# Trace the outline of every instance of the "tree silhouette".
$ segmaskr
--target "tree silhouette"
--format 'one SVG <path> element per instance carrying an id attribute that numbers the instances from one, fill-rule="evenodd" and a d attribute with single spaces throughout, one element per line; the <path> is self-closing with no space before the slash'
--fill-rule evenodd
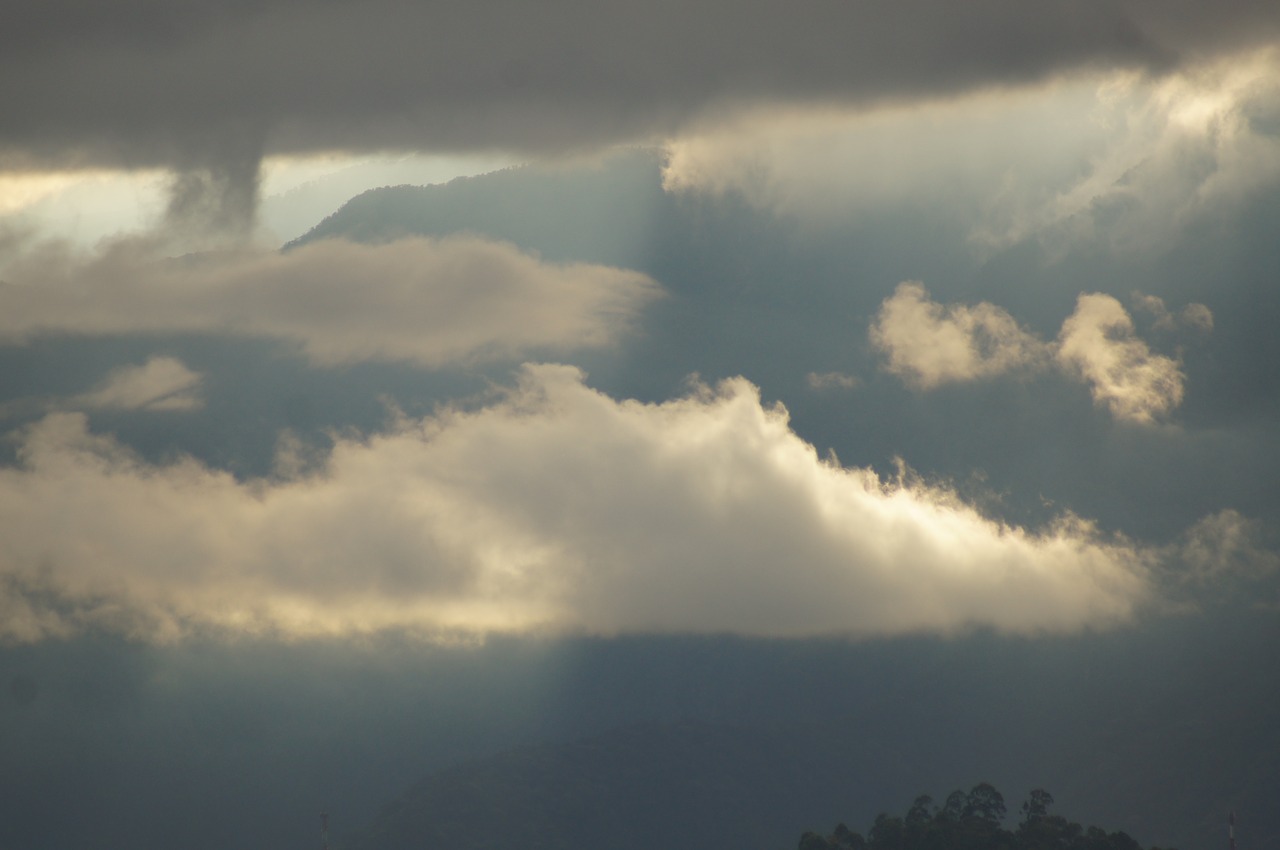
<path id="1" fill-rule="evenodd" d="M 808 830 L 800 839 L 799 850 L 1144 850 L 1137 841 L 1122 831 L 1109 833 L 1095 826 L 1085 827 L 1048 811 L 1054 800 L 1050 792 L 1039 788 L 1032 790 L 1019 809 L 1022 819 L 1015 832 L 1004 829 L 1002 824 L 1007 812 L 1003 796 L 991 783 L 981 782 L 966 792 L 958 790 L 951 793 L 942 807 L 936 807 L 931 796 L 922 794 L 915 799 L 903 817 L 883 812 L 877 815 L 865 838 L 842 823 L 828 837 Z"/>

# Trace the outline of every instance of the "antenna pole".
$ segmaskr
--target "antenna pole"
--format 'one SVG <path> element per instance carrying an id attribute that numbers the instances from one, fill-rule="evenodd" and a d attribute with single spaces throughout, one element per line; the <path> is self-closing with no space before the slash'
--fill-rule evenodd
<path id="1" fill-rule="evenodd" d="M 329 850 L 328 815 L 326 811 L 322 811 L 320 815 L 321 825 L 321 850 Z"/>

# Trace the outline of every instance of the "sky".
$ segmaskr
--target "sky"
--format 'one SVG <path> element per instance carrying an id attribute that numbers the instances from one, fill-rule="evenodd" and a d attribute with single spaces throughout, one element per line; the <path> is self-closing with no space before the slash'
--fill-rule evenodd
<path id="1" fill-rule="evenodd" d="M 117 4 L 22 2 L 0 34 L 0 570 L 0 642 L 13 697 L 5 723 L 12 738 L 85 655 L 101 651 L 147 694 L 169 675 L 187 689 L 245 687 L 251 659 L 396 645 L 395 658 L 510 640 L 712 638 L 879 641 L 992 633 L 1008 640 L 1127 633 L 1174 617 L 1193 624 L 1231 609 L 1272 617 L 1280 603 L 1279 384 L 1280 10 L 1271 2 L 1169 0 L 666 3 L 148 0 Z M 52 790 L 64 786 L 64 764 L 32 747 L 21 755 Z M 38 721 L 47 734 L 85 721 L 70 708 Z M 401 202 L 367 190 L 405 184 L 435 188 Z M 190 672 L 207 651 L 231 661 Z"/>

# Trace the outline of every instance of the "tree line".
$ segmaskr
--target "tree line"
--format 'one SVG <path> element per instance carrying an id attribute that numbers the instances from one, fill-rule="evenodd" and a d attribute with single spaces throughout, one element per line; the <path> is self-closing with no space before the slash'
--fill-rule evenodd
<path id="1" fill-rule="evenodd" d="M 879 814 L 865 836 L 840 823 L 829 836 L 810 831 L 801 836 L 797 850 L 1144 850 L 1138 842 L 1122 831 L 1109 833 L 1095 826 L 1086 827 L 1049 812 L 1054 797 L 1043 789 L 1032 790 L 1019 809 L 1021 819 L 1012 830 L 1003 827 L 1007 812 L 1003 795 L 989 783 L 981 782 L 968 791 L 954 790 L 940 806 L 928 795 L 919 795 L 904 815 Z"/>

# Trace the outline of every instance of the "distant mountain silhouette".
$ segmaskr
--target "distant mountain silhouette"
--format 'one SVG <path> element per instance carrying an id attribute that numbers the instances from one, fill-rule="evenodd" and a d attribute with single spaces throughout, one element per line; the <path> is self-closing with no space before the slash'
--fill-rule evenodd
<path id="1" fill-rule="evenodd" d="M 888 215 L 874 222 L 876 231 L 851 238 L 846 232 L 827 250 L 813 252 L 818 266 L 806 268 L 789 242 L 792 226 L 768 210 L 756 208 L 739 195 L 668 192 L 662 186 L 663 154 L 653 149 L 623 151 L 597 164 L 571 166 L 524 166 L 427 187 L 399 186 L 373 189 L 355 197 L 283 250 L 329 237 L 376 243 L 408 236 L 442 237 L 463 232 L 508 242 L 549 262 L 586 262 L 638 270 L 656 279 L 669 296 L 646 307 L 643 331 L 621 341 L 618 355 L 584 353 L 573 361 L 589 370 L 594 384 L 608 391 L 649 399 L 664 398 L 683 388 L 684 378 L 695 371 L 710 380 L 742 373 L 759 383 L 773 373 L 790 382 L 841 357 L 850 316 L 872 313 L 882 295 L 878 290 L 849 286 L 850 273 L 859 270 L 858 245 L 874 242 L 881 257 L 898 245 L 903 254 L 919 250 Z M 815 305 L 802 316 L 778 309 L 794 302 Z M 785 348 L 794 356 L 783 364 L 771 353 Z M 896 281 L 897 269 L 883 278 Z"/>
<path id="2" fill-rule="evenodd" d="M 471 231 L 513 243 L 552 261 L 582 261 L 641 268 L 650 246 L 654 228 L 672 214 L 676 199 L 661 190 L 661 154 L 651 150 L 636 150 L 616 155 L 598 166 L 563 167 L 518 167 L 432 186 L 392 186 L 369 190 L 354 197 L 304 235 L 286 245 L 285 250 L 320 239 L 339 237 L 356 241 L 381 242 L 407 235 L 442 235 Z"/>

